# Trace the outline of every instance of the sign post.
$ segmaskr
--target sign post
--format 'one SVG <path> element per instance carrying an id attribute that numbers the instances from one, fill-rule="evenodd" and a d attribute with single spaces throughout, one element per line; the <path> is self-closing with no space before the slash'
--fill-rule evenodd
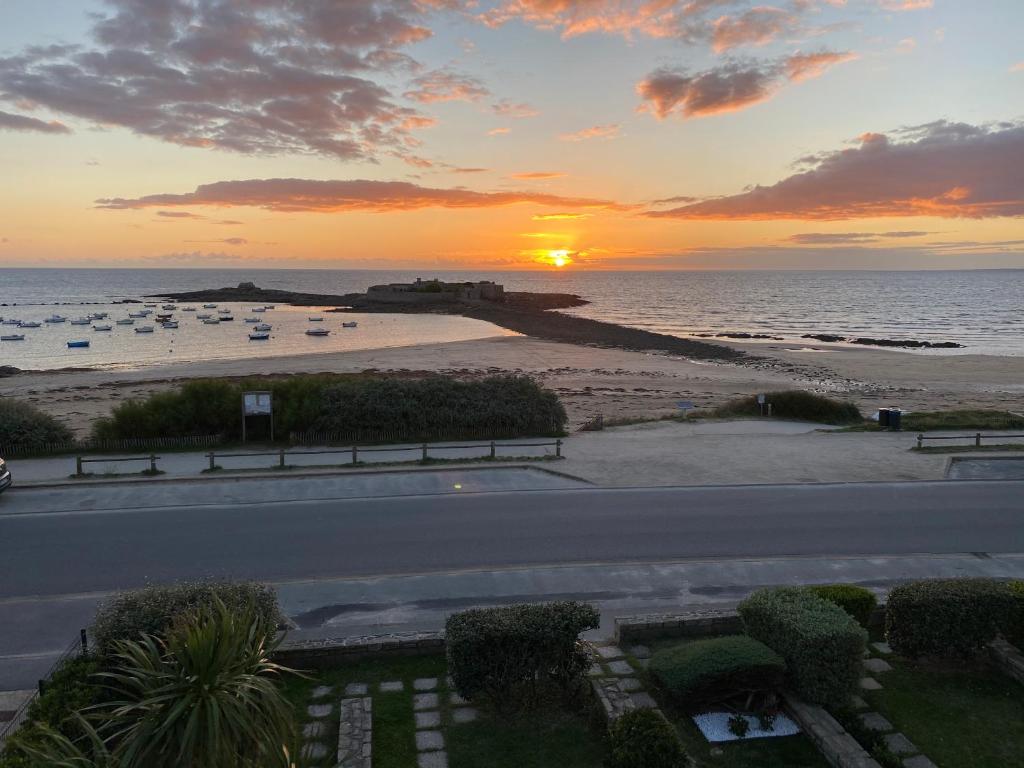
<path id="1" fill-rule="evenodd" d="M 765 416 L 765 408 L 766 396 L 763 394 L 757 394 L 757 403 L 758 403 L 761 416 Z"/>
<path id="2" fill-rule="evenodd" d="M 272 392 L 268 391 L 243 392 L 242 407 L 242 441 L 245 442 L 247 438 L 247 418 L 251 416 L 270 416 L 270 439 L 273 443 L 274 435 Z"/>

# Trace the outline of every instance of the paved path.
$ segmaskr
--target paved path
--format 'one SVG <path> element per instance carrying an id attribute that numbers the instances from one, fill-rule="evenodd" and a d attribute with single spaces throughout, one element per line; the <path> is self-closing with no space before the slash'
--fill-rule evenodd
<path id="1" fill-rule="evenodd" d="M 446 611 L 491 595 L 580 596 L 606 601 L 621 613 L 631 613 L 629 594 L 654 590 L 635 602 L 682 601 L 691 593 L 737 585 L 720 596 L 733 599 L 758 578 L 732 579 L 724 561 L 811 557 L 818 564 L 805 571 L 762 571 L 761 582 L 829 581 L 841 574 L 837 558 L 855 556 L 865 561 L 860 580 L 875 571 L 882 582 L 915 574 L 899 565 L 910 554 L 958 555 L 937 570 L 948 575 L 978 564 L 1020 574 L 1020 559 L 988 560 L 989 554 L 1024 554 L 1024 482 L 938 483 L 693 488 L 556 490 L 355 499 L 223 501 L 215 483 L 169 484 L 169 488 L 208 495 L 190 498 L 190 506 L 170 506 L 166 488 L 137 487 L 130 508 L 123 499 L 90 502 L 88 511 L 47 511 L 73 506 L 51 497 L 33 509 L 34 491 L 10 496 L 0 506 L 19 498 L 20 514 L 0 516 L 0 690 L 21 686 L 91 618 L 98 595 L 155 581 L 215 575 L 279 582 L 287 610 L 311 630 L 321 626 L 341 634 L 355 625 L 402 625 L 403 618 L 435 621 Z M 686 590 L 680 573 L 658 580 L 655 571 L 636 570 L 637 564 L 694 560 L 719 561 L 719 567 L 692 571 Z M 393 575 L 433 575 L 422 596 L 395 597 Z M 553 565 L 597 564 L 622 571 L 619 577 L 561 570 L 541 572 Z M 323 493 L 322 478 L 305 481 L 310 494 Z M 450 574 L 474 571 L 489 575 L 460 581 Z M 259 480 L 234 483 L 259 491 Z M 678 595 L 671 595 L 672 579 L 681 579 Z M 82 488 L 47 493 L 78 495 Z M 413 615 L 433 605 L 433 615 Z"/>

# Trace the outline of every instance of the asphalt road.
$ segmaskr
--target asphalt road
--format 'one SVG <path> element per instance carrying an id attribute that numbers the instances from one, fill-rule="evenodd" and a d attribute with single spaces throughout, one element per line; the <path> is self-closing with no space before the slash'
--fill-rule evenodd
<path id="1" fill-rule="evenodd" d="M 0 516 L 0 598 L 101 591 L 138 586 L 148 581 L 216 575 L 273 580 L 304 579 L 569 563 L 674 560 L 689 558 L 1024 551 L 1024 482 L 937 483 L 560 490 L 461 495 L 444 495 L 187 506 Z"/>

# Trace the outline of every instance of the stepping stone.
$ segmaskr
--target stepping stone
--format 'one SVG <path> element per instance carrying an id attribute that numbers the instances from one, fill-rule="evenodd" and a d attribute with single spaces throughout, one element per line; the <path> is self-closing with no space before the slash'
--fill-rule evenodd
<path id="1" fill-rule="evenodd" d="M 602 667 L 599 663 L 593 663 L 590 667 L 587 673 L 588 677 L 599 677 L 604 675 L 605 673 Z"/>
<path id="2" fill-rule="evenodd" d="M 427 711 L 423 712 L 414 712 L 416 729 L 435 729 L 440 727 L 441 721 L 441 715 L 439 711 Z"/>
<path id="3" fill-rule="evenodd" d="M 314 688 L 311 694 L 311 699 L 318 699 L 323 698 L 329 695 L 333 692 L 333 687 L 320 685 Z"/>
<path id="4" fill-rule="evenodd" d="M 641 709 L 658 709 L 657 704 L 648 692 L 639 692 L 637 693 L 633 693 L 630 697 L 636 708 Z"/>
<path id="5" fill-rule="evenodd" d="M 918 755 L 918 756 L 907 758 L 903 760 L 903 766 L 906 768 L 939 768 L 929 759 L 923 755 Z"/>
<path id="6" fill-rule="evenodd" d="M 305 724 L 302 731 L 304 739 L 309 740 L 313 740 L 324 735 L 326 731 L 325 723 L 318 721 Z"/>
<path id="7" fill-rule="evenodd" d="M 435 751 L 444 749 L 444 738 L 440 730 L 424 730 L 415 732 L 415 740 L 417 751 L 422 752 L 431 751 Z"/>
<path id="8" fill-rule="evenodd" d="M 642 645 L 635 645 L 630 648 L 631 655 L 638 659 L 643 659 L 650 658 L 651 654 L 649 647 Z"/>
<path id="9" fill-rule="evenodd" d="M 864 690 L 882 690 L 882 685 L 878 681 L 870 677 L 865 677 L 860 680 L 860 687 Z"/>
<path id="10" fill-rule="evenodd" d="M 344 693 L 346 697 L 361 696 L 365 696 L 368 692 L 368 685 L 364 683 L 351 683 L 345 686 Z"/>
<path id="11" fill-rule="evenodd" d="M 448 764 L 446 752 L 442 751 L 427 752 L 422 752 L 417 755 L 417 768 L 448 768 Z"/>
<path id="12" fill-rule="evenodd" d="M 413 686 L 416 691 L 432 691 L 437 689 L 438 685 L 438 678 L 420 678 L 415 680 L 414 681 Z"/>
<path id="13" fill-rule="evenodd" d="M 892 653 L 892 650 L 889 644 L 885 642 L 875 642 L 871 645 L 877 652 L 884 655 L 888 655 Z"/>
<path id="14" fill-rule="evenodd" d="M 597 646 L 596 650 L 598 654 L 602 659 L 609 660 L 622 658 L 624 655 L 621 649 L 616 646 Z"/>
<path id="15" fill-rule="evenodd" d="M 877 658 L 871 658 L 864 661 L 863 665 L 865 669 L 872 673 L 877 674 L 884 673 L 892 670 L 891 665 L 883 659 Z"/>
<path id="16" fill-rule="evenodd" d="M 920 751 L 903 733 L 893 733 L 884 736 L 884 740 L 887 747 L 891 752 L 897 755 L 910 755 L 919 753 Z"/>
<path id="17" fill-rule="evenodd" d="M 877 712 L 867 712 L 859 715 L 859 719 L 864 726 L 870 730 L 877 732 L 890 732 L 895 730 L 893 726 L 887 719 Z"/>
<path id="18" fill-rule="evenodd" d="M 333 708 L 332 704 L 315 704 L 307 706 L 307 712 L 309 716 L 316 719 L 325 718 L 332 712 Z"/>
<path id="19" fill-rule="evenodd" d="M 301 749 L 301 756 L 306 760 L 319 760 L 327 755 L 327 748 L 323 743 L 313 741 L 315 742 L 306 742 Z"/>
<path id="20" fill-rule="evenodd" d="M 414 711 L 438 709 L 440 703 L 438 693 L 421 693 L 414 695 L 413 700 Z"/>
<path id="21" fill-rule="evenodd" d="M 471 707 L 464 707 L 462 708 L 454 709 L 452 712 L 452 718 L 453 722 L 459 724 L 472 722 L 476 720 L 478 716 L 478 710 Z"/>
<path id="22" fill-rule="evenodd" d="M 867 709 L 869 705 L 867 703 L 862 697 L 854 695 L 850 700 L 850 704 L 853 709 L 860 710 Z"/>
<path id="23" fill-rule="evenodd" d="M 404 691 L 404 683 L 401 681 L 391 681 L 387 682 L 381 682 L 379 685 L 380 692 L 400 692 Z"/>
<path id="24" fill-rule="evenodd" d="M 454 707 L 461 706 L 465 705 L 469 703 L 466 699 L 456 692 L 452 691 L 449 695 L 449 704 Z"/>
<path id="25" fill-rule="evenodd" d="M 638 679 L 631 677 L 623 678 L 619 681 L 619 688 L 624 691 L 629 692 L 637 691 L 642 689 L 642 684 Z"/>
<path id="26" fill-rule="evenodd" d="M 620 676 L 630 676 L 634 674 L 634 671 L 631 665 L 623 659 L 621 660 L 612 661 L 607 664 L 609 670 L 613 675 Z"/>

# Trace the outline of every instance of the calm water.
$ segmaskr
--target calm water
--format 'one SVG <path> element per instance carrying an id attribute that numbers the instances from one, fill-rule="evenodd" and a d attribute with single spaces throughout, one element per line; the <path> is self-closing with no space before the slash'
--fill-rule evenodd
<path id="1" fill-rule="evenodd" d="M 248 279 L 265 288 L 340 294 L 363 290 L 370 284 L 436 276 L 449 280 L 485 278 L 503 282 L 511 290 L 576 292 L 593 303 L 572 311 L 576 314 L 680 336 L 711 332 L 768 333 L 798 343 L 801 334 L 812 333 L 960 342 L 966 349 L 925 354 L 977 353 L 1024 356 L 1024 270 L 915 272 L 457 272 L 328 270 L 102 270 L 0 269 L 0 305 L 0 317 L 40 320 L 56 312 L 72 319 L 96 310 L 110 311 L 110 322 L 139 307 L 109 305 L 113 301 L 158 292 L 231 286 Z M 234 309 L 235 322 L 206 327 L 190 313 L 175 313 L 182 325 L 176 332 L 157 328 L 153 334 L 135 334 L 131 326 L 118 326 L 109 334 L 66 324 L 19 331 L 10 326 L 0 326 L 4 333 L 25 332 L 26 342 L 0 342 L 0 364 L 30 369 L 99 365 L 130 366 L 178 361 L 336 351 L 479 338 L 506 332 L 488 324 L 457 317 L 397 315 L 324 316 L 332 335 L 323 339 L 304 335 L 314 309 L 279 307 L 261 317 L 275 327 L 269 342 L 247 342 L 245 317 L 253 316 L 250 305 L 223 305 Z M 66 349 L 67 340 L 86 337 L 93 343 L 89 349 Z M 358 329 L 340 329 L 341 319 L 358 319 Z M 103 306 L 52 306 L 56 303 L 100 302 Z"/>

